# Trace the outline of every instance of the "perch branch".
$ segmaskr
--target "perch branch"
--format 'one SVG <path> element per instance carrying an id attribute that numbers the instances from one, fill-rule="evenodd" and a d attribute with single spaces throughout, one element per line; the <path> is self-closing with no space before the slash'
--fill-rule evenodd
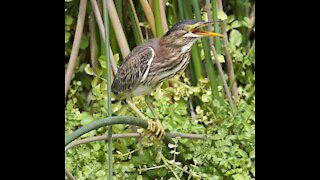
<path id="1" fill-rule="evenodd" d="M 88 138 L 72 142 L 65 147 L 65 151 L 73 147 L 81 144 L 85 144 L 91 142 L 103 140 L 108 140 L 108 136 L 106 135 L 102 135 L 100 136 L 90 137 Z M 201 134 L 194 134 L 176 133 L 168 133 L 168 136 L 171 138 L 179 137 L 183 138 L 196 139 L 203 139 L 205 136 Z M 112 137 L 113 139 L 122 138 L 132 138 L 143 137 L 141 133 L 126 133 L 122 134 L 113 134 Z"/>

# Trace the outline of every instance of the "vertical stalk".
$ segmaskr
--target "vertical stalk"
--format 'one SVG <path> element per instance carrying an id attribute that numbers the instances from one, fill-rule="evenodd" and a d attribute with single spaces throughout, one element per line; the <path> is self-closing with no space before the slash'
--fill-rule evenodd
<path id="1" fill-rule="evenodd" d="M 226 61 L 226 72 L 229 78 L 229 83 L 231 86 L 232 87 L 231 92 L 235 99 L 238 99 L 238 92 L 236 80 L 234 72 L 233 64 L 231 55 L 227 47 L 228 47 L 228 38 L 226 30 L 226 25 L 224 19 L 221 23 L 221 29 L 223 36 L 223 43 L 225 55 Z M 222 0 L 218 0 L 217 2 L 218 10 L 223 11 L 223 9 Z"/>
<path id="2" fill-rule="evenodd" d="M 217 10 L 217 4 L 216 0 L 212 0 L 211 4 L 212 8 L 212 20 L 214 21 L 218 21 Z M 220 37 L 214 37 L 214 45 L 217 53 L 220 54 L 221 54 L 221 41 Z M 215 23 L 213 24 L 214 26 L 214 31 L 217 33 L 221 33 L 221 29 L 220 28 L 219 23 Z M 210 19 L 209 20 L 210 22 Z"/>
<path id="3" fill-rule="evenodd" d="M 160 9 L 160 4 L 159 0 L 154 0 L 154 11 L 155 19 L 156 33 L 157 37 L 161 37 L 163 35 L 162 28 L 161 18 Z"/>
<path id="4" fill-rule="evenodd" d="M 191 63 L 189 63 L 190 71 L 191 69 L 192 81 L 193 85 L 196 85 L 198 81 L 199 78 L 203 77 L 202 63 L 201 60 L 199 46 L 198 48 L 197 43 L 195 43 L 192 48 L 191 51 Z M 179 4 L 179 13 L 184 15 L 184 18 L 182 19 L 193 19 L 193 14 L 191 6 L 190 1 L 185 1 L 179 0 L 178 2 Z M 182 11 L 180 11 L 181 8 Z"/>
<path id="5" fill-rule="evenodd" d="M 67 69 L 65 75 L 65 97 L 66 97 L 69 86 L 73 75 L 77 57 L 78 55 L 80 44 L 85 18 L 87 2 L 87 0 L 81 0 L 80 3 L 79 12 L 77 21 L 76 30 L 73 43 L 71 52 Z"/>
<path id="6" fill-rule="evenodd" d="M 113 0 L 109 0 L 108 3 L 108 10 L 110 15 L 110 19 L 113 26 L 115 30 L 115 34 L 118 41 L 118 43 L 121 53 L 122 57 L 124 58 L 129 54 L 130 50 L 127 40 L 120 22 L 120 20 L 116 10 L 115 5 Z"/>
<path id="7" fill-rule="evenodd" d="M 92 67 L 93 71 L 96 73 L 97 73 L 98 67 L 97 48 L 96 33 L 96 28 L 95 19 L 93 11 L 92 10 L 90 16 L 89 20 L 89 24 L 90 42 L 90 60 Z"/>
<path id="8" fill-rule="evenodd" d="M 147 19 L 147 20 L 149 23 L 153 36 L 156 37 L 156 32 L 155 21 L 153 13 L 151 8 L 147 0 L 140 0 L 140 3 L 143 10 Z"/>
<path id="9" fill-rule="evenodd" d="M 105 49 L 107 65 L 107 91 L 108 111 L 108 117 L 110 117 L 112 116 L 111 97 L 111 79 L 110 62 L 110 58 L 109 35 L 109 20 L 108 15 L 107 0 L 103 0 L 103 12 L 105 23 L 104 22 L 105 30 Z M 111 124 L 108 128 L 108 150 L 109 170 L 109 180 L 112 180 L 113 175 L 112 160 L 112 127 Z"/>
<path id="10" fill-rule="evenodd" d="M 158 10 L 160 10 L 161 24 L 162 28 L 162 32 L 164 33 L 168 31 L 168 27 L 166 14 L 165 9 L 166 6 L 164 0 L 159 0 L 160 9 Z"/>
<path id="11" fill-rule="evenodd" d="M 246 15 L 246 9 L 248 2 L 248 0 L 235 0 L 236 10 L 236 16 L 239 21 L 242 21 Z M 242 35 L 243 38 L 242 45 L 244 45 L 244 47 L 248 47 L 246 45 L 247 41 L 247 37 L 246 28 L 242 26 L 243 27 L 239 27 L 239 30 Z"/>
<path id="12" fill-rule="evenodd" d="M 117 42 L 117 40 L 115 34 L 113 26 L 110 24 L 109 31 L 110 37 L 109 35 L 110 39 L 110 41 L 109 39 L 110 43 L 111 49 L 115 51 L 116 53 L 118 49 Z"/>
<path id="13" fill-rule="evenodd" d="M 136 46 L 142 43 L 143 42 L 143 38 L 141 30 L 139 24 L 138 18 L 136 14 L 132 0 L 127 0 L 128 4 L 131 4 L 129 5 L 128 6 L 129 16 L 131 23 L 133 31 L 135 42 L 135 44 Z"/>
<path id="14" fill-rule="evenodd" d="M 178 0 L 178 4 L 179 14 L 180 19 L 184 19 L 184 14 L 183 9 L 182 0 Z"/>
<path id="15" fill-rule="evenodd" d="M 117 13 L 119 17 L 119 19 L 121 23 L 122 26 L 124 26 L 123 17 L 123 13 L 122 0 L 117 0 L 113 3 L 115 3 L 115 8 L 116 6 Z"/>
<path id="16" fill-rule="evenodd" d="M 223 99 L 219 96 L 218 87 L 219 84 L 217 83 L 220 81 L 217 81 L 218 79 L 214 69 L 213 63 L 211 59 L 211 56 L 209 47 L 209 43 L 207 38 L 202 38 L 201 40 L 202 42 L 205 55 L 205 59 L 208 70 L 208 75 L 210 80 L 210 84 L 212 93 L 214 99 L 216 99 L 221 103 L 219 104 L 223 104 Z M 200 3 L 196 0 L 191 0 L 192 4 L 196 17 L 197 20 L 202 20 L 201 18 L 201 14 L 199 4 Z"/>

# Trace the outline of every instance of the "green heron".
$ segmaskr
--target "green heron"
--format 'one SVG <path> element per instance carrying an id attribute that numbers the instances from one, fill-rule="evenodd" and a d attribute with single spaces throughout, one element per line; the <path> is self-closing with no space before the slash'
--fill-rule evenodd
<path id="1" fill-rule="evenodd" d="M 124 59 L 122 64 L 119 68 L 111 87 L 114 94 L 121 94 L 125 96 L 127 104 L 143 119 L 147 119 L 132 102 L 133 97 L 141 95 L 145 95 L 145 100 L 153 115 L 157 123 L 148 121 L 149 125 L 148 130 L 156 134 L 157 138 L 162 138 L 164 134 L 164 130 L 161 125 L 154 110 L 153 109 L 150 100 L 150 93 L 163 81 L 173 77 L 184 70 L 189 64 L 191 47 L 196 40 L 202 37 L 210 36 L 217 37 L 215 36 L 222 37 L 221 34 L 200 30 L 200 28 L 213 24 L 213 22 L 206 22 L 191 20 L 183 20 L 174 25 L 168 32 L 160 38 L 154 38 L 134 48 Z"/>

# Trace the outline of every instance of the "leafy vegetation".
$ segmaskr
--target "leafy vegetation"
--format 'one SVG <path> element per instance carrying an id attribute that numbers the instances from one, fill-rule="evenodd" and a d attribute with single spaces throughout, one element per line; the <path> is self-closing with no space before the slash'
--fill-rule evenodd
<path id="1" fill-rule="evenodd" d="M 223 9 L 219 8 L 219 1 L 211 0 L 210 3 L 218 3 L 209 6 L 212 19 L 225 20 L 225 29 L 228 36 L 226 48 L 225 43 L 221 38 L 220 43 L 213 42 L 225 72 L 224 76 L 227 80 L 236 108 L 231 109 L 223 88 L 221 77 L 218 73 L 214 56 L 208 45 L 208 40 L 200 41 L 193 46 L 190 64 L 186 71 L 170 80 L 161 84 L 151 95 L 155 111 L 167 132 L 192 133 L 205 135 L 204 139 L 173 138 L 174 144 L 165 145 L 153 137 L 114 139 L 112 148 L 114 179 L 234 179 L 238 180 L 247 179 L 255 179 L 255 42 L 254 13 L 254 1 L 244 0 L 223 1 Z M 66 95 L 65 104 L 65 135 L 67 136 L 80 127 L 84 126 L 96 120 L 108 117 L 106 78 L 107 69 L 103 41 L 98 24 L 94 23 L 94 31 L 88 26 L 92 19 L 96 19 L 92 12 L 92 2 L 88 1 L 86 9 L 85 21 L 71 82 Z M 125 38 L 121 40 L 115 31 L 119 31 L 112 22 L 115 14 L 110 15 L 110 43 L 115 63 L 119 66 L 126 55 L 124 48 L 126 43 L 131 50 L 139 44 L 153 37 L 159 36 L 179 20 L 187 18 L 209 20 L 205 7 L 206 1 L 180 0 L 153 1 L 133 0 L 116 0 L 114 3 Z M 66 168 L 77 179 L 108 179 L 108 150 L 107 141 L 101 140 L 76 146 L 67 150 L 65 160 Z M 66 71 L 70 63 L 70 57 L 75 37 L 79 7 L 81 0 L 65 0 L 65 65 Z M 112 94 L 112 112 L 114 116 L 136 116 L 130 108 Z M 142 97 L 134 97 L 134 102 L 141 112 L 152 120 L 153 116 Z M 103 127 L 82 135 L 81 139 L 107 134 L 107 127 Z M 125 125 L 113 125 L 113 134 L 131 133 L 134 131 Z M 235 79 L 230 79 L 230 73 L 227 69 L 228 53 L 230 53 Z M 143 3 L 148 4 L 152 14 L 148 14 Z M 182 156 L 188 161 L 184 163 L 178 160 L 178 156 Z M 215 31 L 222 33 L 224 28 L 218 28 L 215 24 Z M 101 1 L 97 0 L 97 4 L 102 15 Z M 164 8 L 159 7 L 155 2 L 163 2 Z M 234 83 L 237 88 L 237 93 L 232 90 Z M 135 13 L 139 22 L 135 22 Z M 158 19 L 164 15 L 165 19 Z M 90 33 L 94 34 L 94 40 Z"/>

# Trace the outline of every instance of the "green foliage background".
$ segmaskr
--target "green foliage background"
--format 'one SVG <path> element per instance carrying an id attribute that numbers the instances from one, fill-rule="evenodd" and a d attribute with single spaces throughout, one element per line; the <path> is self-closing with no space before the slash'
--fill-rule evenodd
<path id="1" fill-rule="evenodd" d="M 255 29 L 250 22 L 248 11 L 252 9 L 253 1 L 246 0 L 240 1 L 223 1 L 224 12 L 220 12 L 219 17 L 226 16 L 226 27 L 229 39 L 228 49 L 231 53 L 238 86 L 239 98 L 235 99 L 236 111 L 231 110 L 225 97 L 221 102 L 214 98 L 205 67 L 205 54 L 201 43 L 196 44 L 199 51 L 204 76 L 195 80 L 193 75 L 195 70 L 190 66 L 183 75 L 164 83 L 151 94 L 155 110 L 167 132 L 206 134 L 206 138 L 199 140 L 175 138 L 175 144 L 169 145 L 171 155 L 178 156 L 183 155 L 189 163 L 183 164 L 173 157 L 165 155 L 165 159 L 159 157 L 159 152 L 164 148 L 162 143 L 152 137 L 142 138 L 140 143 L 134 138 L 113 139 L 113 157 L 114 179 L 175 179 L 173 172 L 182 178 L 201 179 L 255 179 L 255 56 L 254 35 Z M 65 102 L 65 135 L 68 135 L 78 128 L 96 120 L 107 117 L 107 98 L 105 78 L 106 64 L 102 51 L 103 47 L 98 42 L 98 70 L 94 74 L 90 64 L 90 42 L 87 19 L 91 12 L 90 1 L 88 1 L 85 25 L 73 78 Z M 107 179 L 108 167 L 108 147 L 106 141 L 98 141 L 77 146 L 70 149 L 65 153 L 65 161 L 66 167 L 76 179 Z M 71 51 L 75 30 L 79 6 L 79 0 L 65 0 L 65 67 L 67 67 Z M 179 18 L 178 14 L 179 10 L 178 2 L 173 0 L 166 0 L 168 26 L 171 27 Z M 126 104 L 116 100 L 113 95 L 112 115 L 135 116 Z M 123 27 L 131 50 L 138 44 L 137 39 L 132 37 L 134 33 L 130 23 L 125 23 Z M 114 36 L 114 31 L 111 26 L 110 35 L 115 60 L 119 65 L 122 60 L 117 42 Z M 136 105 L 147 117 L 153 117 L 145 102 L 143 97 L 135 97 L 134 101 Z M 141 26 L 150 31 L 139 1 L 135 0 L 134 3 Z M 107 127 L 95 130 L 83 135 L 80 139 L 106 134 Z M 133 132 L 130 128 L 125 129 L 125 125 L 115 125 L 112 130 L 114 134 Z M 121 5 L 123 6 L 123 20 L 129 22 L 126 5 L 129 1 L 123 0 Z M 199 10 L 202 14 L 201 18 L 205 21 L 206 15 L 204 8 L 204 1 L 199 1 Z M 217 88 L 219 96 L 224 97 L 224 92 L 220 81 Z M 165 165 L 165 161 L 171 165 L 172 171 Z M 238 12 L 240 8 L 247 10 L 242 14 Z M 225 57 L 224 51 L 220 51 L 218 55 Z M 252 29 L 251 36 L 247 35 L 248 29 Z M 97 40 L 101 41 L 97 30 Z M 194 12 L 187 16 L 194 17 Z M 177 151 L 176 147 L 180 147 L 181 151 Z"/>

